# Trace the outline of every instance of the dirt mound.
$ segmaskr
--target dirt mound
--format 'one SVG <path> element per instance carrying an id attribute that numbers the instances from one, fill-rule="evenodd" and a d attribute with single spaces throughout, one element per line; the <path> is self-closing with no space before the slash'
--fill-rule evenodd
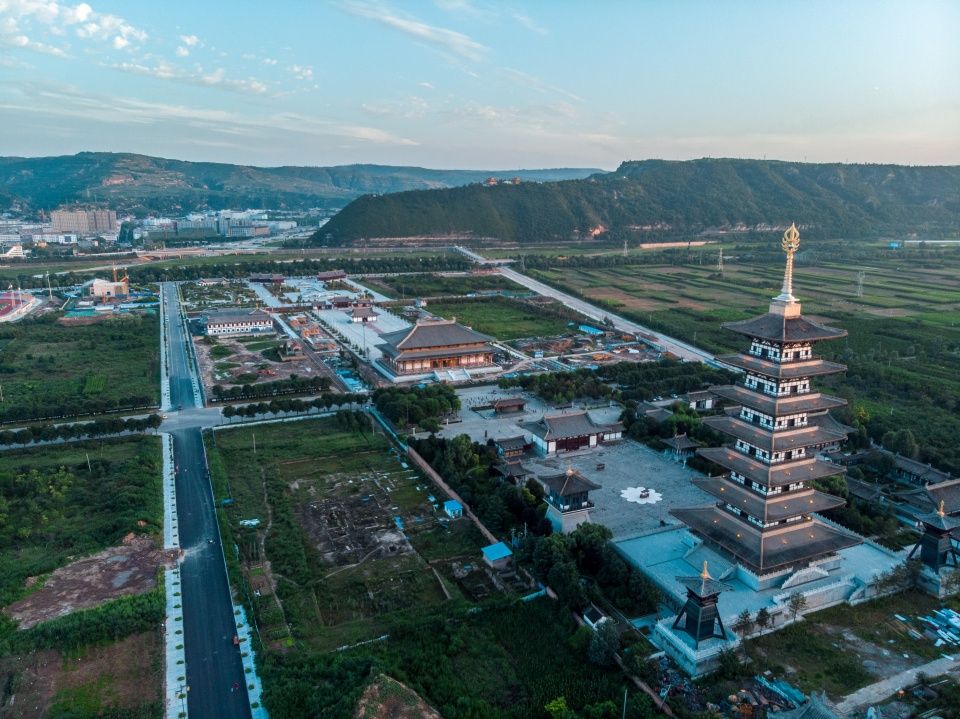
<path id="1" fill-rule="evenodd" d="M 442 719 L 441 715 L 427 704 L 413 691 L 400 682 L 385 675 L 378 675 L 367 688 L 358 703 L 352 719 Z"/>
<path id="2" fill-rule="evenodd" d="M 121 596 L 146 592 L 156 587 L 159 566 L 172 567 L 175 563 L 175 557 L 156 548 L 154 539 L 144 536 L 137 537 L 131 534 L 124 538 L 122 546 L 110 548 L 71 563 L 54 571 L 40 589 L 2 610 L 18 621 L 20 629 L 27 629 L 41 622 L 50 620 L 78 610 L 94 607 L 104 602 Z"/>

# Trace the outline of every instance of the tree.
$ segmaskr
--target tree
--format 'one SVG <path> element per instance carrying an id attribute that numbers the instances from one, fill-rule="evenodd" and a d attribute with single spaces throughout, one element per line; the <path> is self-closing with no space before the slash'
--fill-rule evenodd
<path id="1" fill-rule="evenodd" d="M 801 592 L 795 592 L 788 597 L 787 606 L 793 620 L 796 621 L 797 617 L 808 605 L 806 598 Z"/>
<path id="2" fill-rule="evenodd" d="M 758 611 L 755 620 L 756 624 L 760 627 L 761 631 L 765 630 L 770 624 L 771 617 L 768 610 L 764 607 Z"/>
<path id="3" fill-rule="evenodd" d="M 616 621 L 610 619 L 602 620 L 597 627 L 588 649 L 588 657 L 591 662 L 599 665 L 606 666 L 612 663 L 614 657 L 620 648 L 619 632 Z"/>
<path id="4" fill-rule="evenodd" d="M 751 633 L 754 623 L 751 618 L 749 610 L 744 609 L 738 617 L 732 628 L 736 632 L 742 636 L 745 636 Z"/>

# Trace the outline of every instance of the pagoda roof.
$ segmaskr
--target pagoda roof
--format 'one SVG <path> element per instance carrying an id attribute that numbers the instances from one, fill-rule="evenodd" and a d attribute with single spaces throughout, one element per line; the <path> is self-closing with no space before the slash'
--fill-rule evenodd
<path id="1" fill-rule="evenodd" d="M 960 527 L 960 518 L 951 516 L 945 512 L 945 501 L 942 501 L 937 511 L 919 516 L 916 518 L 927 527 L 938 531 L 942 533 L 949 533 Z"/>
<path id="2" fill-rule="evenodd" d="M 555 492 L 561 497 L 590 491 L 600 489 L 601 485 L 596 484 L 585 477 L 577 471 L 571 469 L 564 473 L 556 475 L 543 476 L 539 477 L 539 481 Z"/>
<path id="3" fill-rule="evenodd" d="M 494 440 L 495 444 L 504 451 L 508 451 L 522 449 L 528 444 L 523 434 L 518 436 L 503 438 L 498 438 Z"/>
<path id="4" fill-rule="evenodd" d="M 808 414 L 808 424 L 817 426 L 825 430 L 842 434 L 845 436 L 857 431 L 853 428 L 840 422 L 826 411 Z"/>
<path id="5" fill-rule="evenodd" d="M 735 322 L 724 323 L 722 327 L 731 331 L 754 338 L 767 340 L 775 342 L 801 342 L 827 340 L 843 337 L 848 334 L 846 330 L 831 327 L 814 322 L 801 315 L 794 317 L 787 317 L 780 314 L 768 313 L 746 320 Z"/>
<path id="6" fill-rule="evenodd" d="M 839 550 L 860 544 L 861 540 L 855 536 L 825 524 L 815 519 L 797 522 L 761 531 L 759 527 L 755 527 L 714 505 L 670 510 L 671 514 L 690 527 L 694 531 L 732 554 L 749 569 L 758 574 L 773 571 L 833 553 Z"/>
<path id="7" fill-rule="evenodd" d="M 599 434 L 610 429 L 610 426 L 595 423 L 586 411 L 576 413 L 546 416 L 535 422 L 527 423 L 523 425 L 529 431 L 545 440 L 552 440 Z"/>
<path id="8" fill-rule="evenodd" d="M 772 487 L 789 485 L 797 482 L 815 480 L 844 473 L 844 468 L 833 463 L 809 457 L 794 461 L 768 464 L 750 457 L 730 447 L 715 447 L 698 449 L 699 455 L 764 486 Z"/>
<path id="9" fill-rule="evenodd" d="M 711 391 L 719 397 L 732 401 L 770 416 L 780 416 L 829 409 L 846 405 L 847 400 L 815 392 L 778 397 L 737 385 L 712 386 Z"/>
<path id="10" fill-rule="evenodd" d="M 703 422 L 717 431 L 744 441 L 755 447 L 772 452 L 777 452 L 842 441 L 847 438 L 844 433 L 812 424 L 806 426 L 773 431 L 734 417 L 721 415 L 704 418 Z"/>
<path id="11" fill-rule="evenodd" d="M 815 358 L 807 360 L 786 362 L 782 363 L 744 353 L 717 356 L 716 360 L 743 370 L 773 378 L 788 380 L 837 373 L 847 370 L 846 365 Z"/>
<path id="12" fill-rule="evenodd" d="M 841 506 L 846 503 L 843 499 L 808 488 L 802 491 L 777 494 L 764 497 L 731 480 L 721 477 L 712 478 L 693 478 L 692 483 L 710 494 L 758 519 L 765 521 L 777 521 L 791 517 L 823 511 Z"/>
<path id="13" fill-rule="evenodd" d="M 349 312 L 350 315 L 356 317 L 376 317 L 380 315 L 370 306 L 363 305 L 352 308 Z"/>
<path id="14" fill-rule="evenodd" d="M 691 592 L 700 598 L 715 596 L 724 591 L 732 588 L 723 582 L 717 580 L 709 575 L 707 562 L 704 562 L 704 568 L 702 574 L 695 576 L 688 576 L 676 577 L 676 580 L 684 586 Z"/>
<path id="15" fill-rule="evenodd" d="M 385 333 L 380 336 L 381 342 L 399 351 L 433 349 L 467 345 L 479 345 L 494 339 L 489 336 L 475 331 L 456 322 L 455 318 L 450 320 L 441 320 L 419 321 L 411 328 L 389 333 Z"/>
<path id="16" fill-rule="evenodd" d="M 661 440 L 665 443 L 665 444 L 679 451 L 698 448 L 700 446 L 697 442 L 692 440 L 684 433 L 671 438 Z"/>
<path id="17" fill-rule="evenodd" d="M 920 488 L 899 492 L 896 496 L 919 510 L 919 512 L 913 512 L 914 516 L 918 516 L 922 513 L 929 513 L 937 510 L 941 502 L 944 502 L 945 513 L 953 515 L 960 512 L 960 478 L 934 484 L 929 484 Z"/>

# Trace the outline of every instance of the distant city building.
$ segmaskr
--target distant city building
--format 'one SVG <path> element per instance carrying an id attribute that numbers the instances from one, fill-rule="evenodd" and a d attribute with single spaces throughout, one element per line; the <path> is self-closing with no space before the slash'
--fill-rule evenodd
<path id="1" fill-rule="evenodd" d="M 52 227 L 55 233 L 67 233 L 92 234 L 100 232 L 116 232 L 118 228 L 116 212 L 112 210 L 56 210 L 51 213 L 51 219 Z"/>
<path id="2" fill-rule="evenodd" d="M 125 296 L 129 295 L 129 284 L 126 278 L 116 281 L 94 279 L 90 287 L 90 295 L 96 297 L 103 299 L 114 297 Z"/>

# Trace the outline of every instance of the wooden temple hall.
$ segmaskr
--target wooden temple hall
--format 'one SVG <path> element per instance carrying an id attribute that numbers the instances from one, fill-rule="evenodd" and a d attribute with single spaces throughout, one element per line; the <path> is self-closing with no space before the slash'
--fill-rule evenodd
<path id="1" fill-rule="evenodd" d="M 845 337 L 846 331 L 816 323 L 801 315 L 801 305 L 792 293 L 793 254 L 799 245 L 799 234 L 794 226 L 784 234 L 783 249 L 788 254 L 782 291 L 770 305 L 768 313 L 755 318 L 723 325 L 727 329 L 749 339 L 749 351 L 718 357 L 718 361 L 745 371 L 742 384 L 711 387 L 710 392 L 736 404 L 724 414 L 703 420 L 730 440 L 724 447 L 700 448 L 697 453 L 728 470 L 723 476 L 694 479 L 693 483 L 717 499 L 715 504 L 670 511 L 723 556 L 732 557 L 755 577 L 756 588 L 762 588 L 789 569 L 798 570 L 813 564 L 826 568 L 837 551 L 861 543 L 855 536 L 817 518 L 816 513 L 845 504 L 843 500 L 815 490 L 806 483 L 841 473 L 843 469 L 819 457 L 818 449 L 838 445 L 850 430 L 829 418 L 828 410 L 846 404 L 845 400 L 819 392 L 811 384 L 811 379 L 845 370 L 843 365 L 819 359 L 812 353 L 815 343 Z"/>
<path id="2" fill-rule="evenodd" d="M 381 342 L 377 345 L 383 354 L 383 363 L 394 375 L 408 375 L 427 374 L 440 370 L 463 370 L 494 366 L 495 349 L 490 343 L 493 338 L 457 323 L 455 317 L 450 320 L 420 320 L 411 328 L 380 335 Z"/>

